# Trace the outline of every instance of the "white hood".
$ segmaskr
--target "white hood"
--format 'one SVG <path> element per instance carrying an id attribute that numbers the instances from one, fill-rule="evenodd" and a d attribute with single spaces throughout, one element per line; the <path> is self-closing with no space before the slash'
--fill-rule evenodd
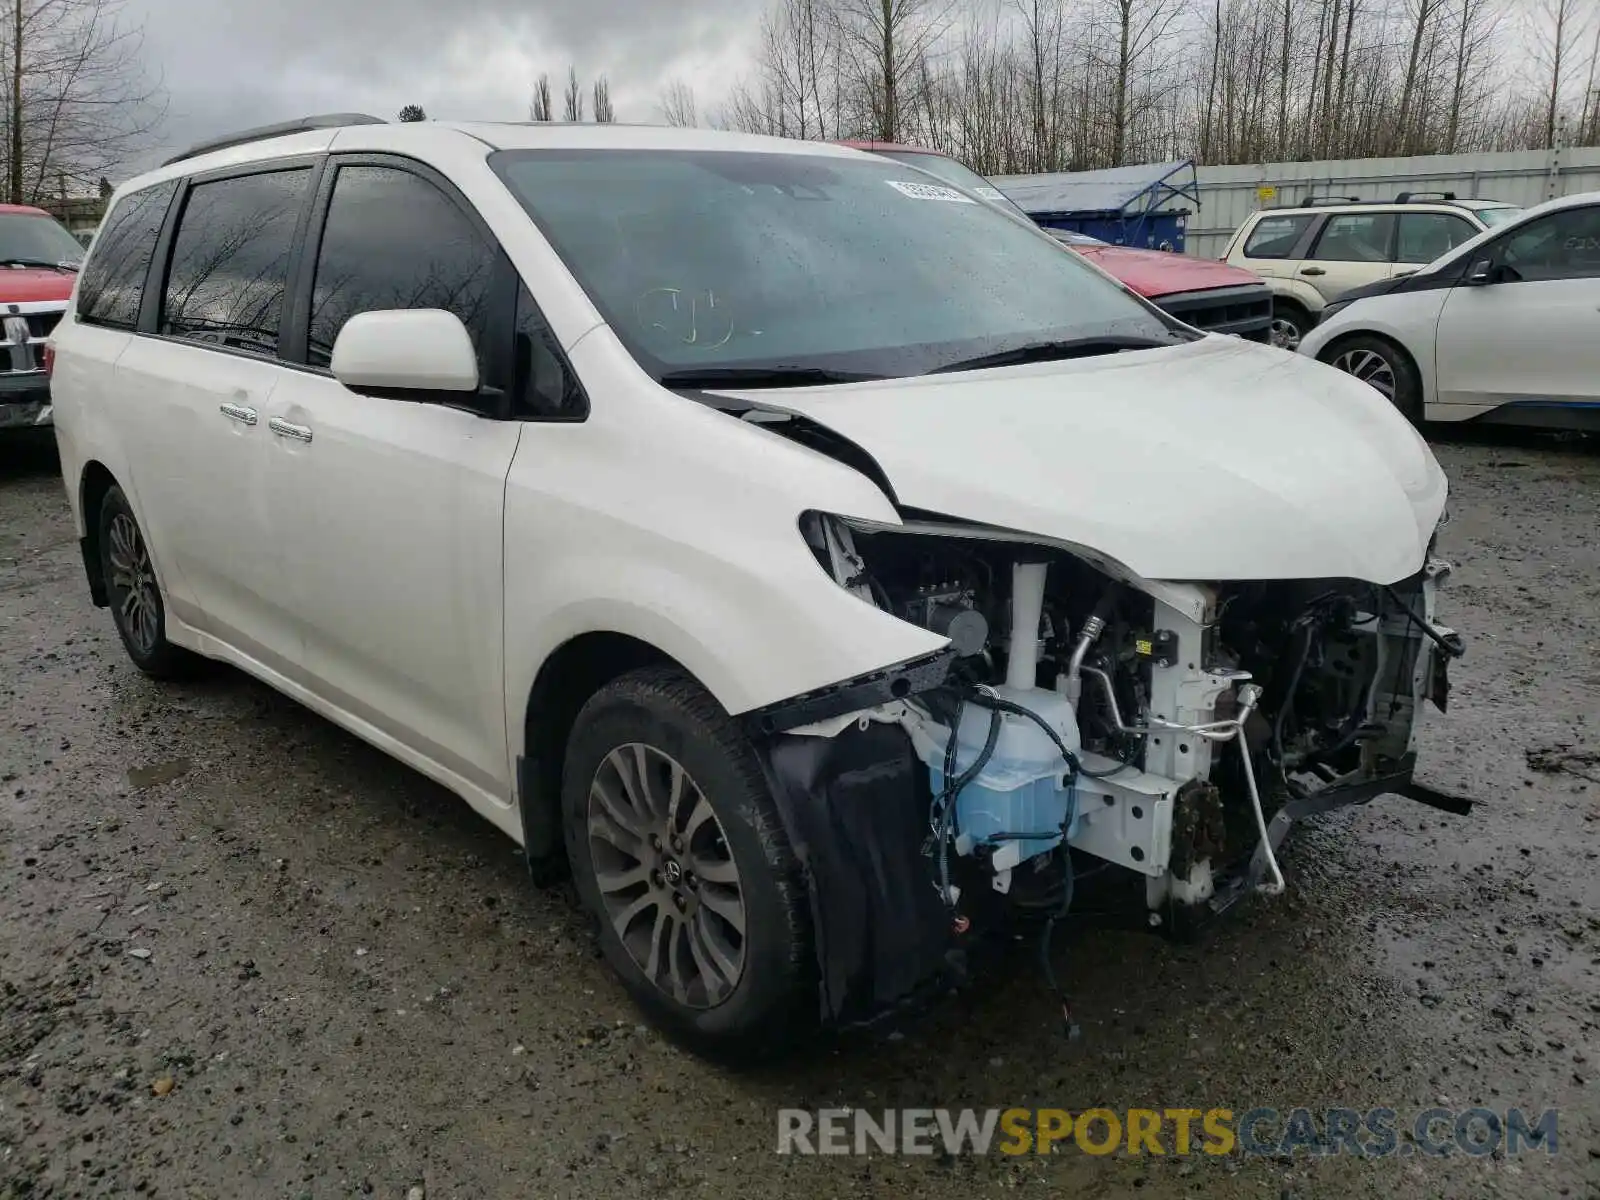
<path id="1" fill-rule="evenodd" d="M 1388 585 L 1418 571 L 1446 500 L 1446 479 L 1425 442 L 1377 391 L 1311 359 L 1235 339 L 1210 337 L 1185 346 L 1041 364 L 841 386 L 739 394 L 806 414 L 862 446 L 880 463 L 902 506 L 1093 548 L 1147 579 L 1192 581 L 1305 578 L 1355 578 Z"/>

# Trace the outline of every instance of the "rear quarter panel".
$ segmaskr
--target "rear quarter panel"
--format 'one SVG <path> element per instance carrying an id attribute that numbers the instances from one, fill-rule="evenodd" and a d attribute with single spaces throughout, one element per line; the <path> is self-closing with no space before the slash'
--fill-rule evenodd
<path id="1" fill-rule="evenodd" d="M 116 364 L 134 336 L 126 332 L 81 324 L 71 309 L 54 331 L 55 361 L 51 383 L 55 433 L 60 455 L 63 480 L 73 515 L 75 532 L 81 539 L 98 516 L 84 511 L 82 491 L 83 470 L 90 462 L 99 461 L 116 478 L 138 511 L 137 491 L 118 425 L 129 416 L 117 407 L 114 380 Z"/>

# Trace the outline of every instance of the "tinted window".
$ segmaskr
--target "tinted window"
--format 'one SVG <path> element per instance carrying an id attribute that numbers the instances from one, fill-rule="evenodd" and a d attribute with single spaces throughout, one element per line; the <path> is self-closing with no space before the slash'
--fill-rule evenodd
<path id="1" fill-rule="evenodd" d="M 1329 218 L 1309 257 L 1317 260 L 1380 263 L 1388 263 L 1390 241 L 1395 219 L 1392 213 L 1353 213 L 1336 215 Z"/>
<path id="2" fill-rule="evenodd" d="M 80 320 L 90 323 L 130 329 L 136 325 L 148 270 L 162 224 L 177 186 L 176 181 L 160 184 L 131 193 L 119 200 L 108 217 L 94 250 L 84 268 L 79 284 L 77 307 Z"/>
<path id="3" fill-rule="evenodd" d="M 1531 222 L 1506 237 L 1500 244 L 1499 262 L 1515 272 L 1515 278 L 1525 281 L 1539 281 L 1584 278 L 1600 278 L 1600 207 L 1585 207 L 1564 210 Z"/>
<path id="4" fill-rule="evenodd" d="M 1311 214 L 1289 216 L 1275 216 L 1262 218 L 1251 232 L 1245 244 L 1244 255 L 1250 258 L 1286 258 L 1291 255 L 1301 236 L 1313 219 Z"/>
<path id="5" fill-rule="evenodd" d="M 557 341 L 526 287 L 519 289 L 515 345 L 516 363 L 515 394 L 526 415 L 559 418 L 581 418 L 587 414 L 587 400 Z"/>
<path id="6" fill-rule="evenodd" d="M 328 366 L 336 335 L 350 317 L 369 310 L 439 308 L 452 312 L 464 322 L 479 352 L 480 377 L 484 376 L 484 328 L 495 253 L 453 201 L 431 183 L 409 172 L 387 167 L 349 166 L 338 169 L 315 271 L 307 359 L 314 365 Z"/>
<path id="7" fill-rule="evenodd" d="M 1473 237 L 1478 231 L 1470 222 L 1461 217 L 1439 213 L 1404 213 L 1399 216 L 1399 222 L 1396 261 L 1403 263 L 1427 264 Z"/>
<path id="8" fill-rule="evenodd" d="M 1034 229 L 970 195 L 878 157 L 796 151 L 588 150 L 499 151 L 490 160 L 635 359 L 656 378 L 729 368 L 761 374 L 830 371 L 836 375 L 906 376 L 1041 342 L 1076 341 L 1111 352 L 1110 338 L 1148 339 L 1159 345 L 1181 340 L 1163 319 L 1072 254 L 1059 252 Z"/>
<path id="9" fill-rule="evenodd" d="M 276 354 L 294 234 L 310 172 L 300 169 L 237 177 L 194 186 L 189 194 L 177 229 L 163 303 L 161 333 L 267 355 Z"/>

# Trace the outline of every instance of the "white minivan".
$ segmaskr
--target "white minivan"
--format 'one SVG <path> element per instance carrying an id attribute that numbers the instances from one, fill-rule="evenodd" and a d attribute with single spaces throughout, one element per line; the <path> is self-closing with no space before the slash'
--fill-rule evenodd
<path id="1" fill-rule="evenodd" d="M 346 114 L 251 131 L 194 150 L 118 189 L 52 345 L 57 438 L 90 586 L 140 670 L 166 678 L 213 658 L 241 668 L 444 784 L 523 846 L 537 878 L 569 869 L 610 964 L 661 1024 L 706 1050 L 776 1053 L 809 1029 L 868 1021 L 959 979 L 969 944 L 1023 920 L 1067 917 L 1083 866 L 1099 861 L 1131 884 L 1141 924 L 1181 933 L 1250 892 L 1284 887 L 1274 852 L 1295 818 L 1394 792 L 1459 812 L 1463 808 L 1414 780 L 1414 726 L 1424 697 L 1441 706 L 1458 636 L 1435 622 L 1433 545 L 1447 484 L 1427 445 L 1376 391 L 1310 359 L 1185 327 L 1014 219 L 892 161 L 840 147 L 705 131 L 587 125 L 391 124 Z"/>

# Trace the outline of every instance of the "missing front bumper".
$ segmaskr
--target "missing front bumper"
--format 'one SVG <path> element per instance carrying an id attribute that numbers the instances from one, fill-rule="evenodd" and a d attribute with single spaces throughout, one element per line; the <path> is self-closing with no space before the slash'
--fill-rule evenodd
<path id="1" fill-rule="evenodd" d="M 1415 781 L 1416 754 L 1412 752 L 1404 756 L 1395 771 L 1361 781 L 1331 787 L 1311 795 L 1291 799 L 1281 806 L 1267 823 L 1268 840 L 1274 853 L 1284 843 L 1292 826 L 1307 818 L 1370 802 L 1381 795 L 1395 794 L 1454 815 L 1470 815 L 1474 802 Z M 1256 890 L 1267 874 L 1267 856 L 1258 841 L 1251 856 L 1218 875 L 1213 893 L 1201 904 L 1184 904 L 1171 900 L 1167 907 L 1168 924 L 1177 932 L 1186 932 L 1223 914 Z"/>

